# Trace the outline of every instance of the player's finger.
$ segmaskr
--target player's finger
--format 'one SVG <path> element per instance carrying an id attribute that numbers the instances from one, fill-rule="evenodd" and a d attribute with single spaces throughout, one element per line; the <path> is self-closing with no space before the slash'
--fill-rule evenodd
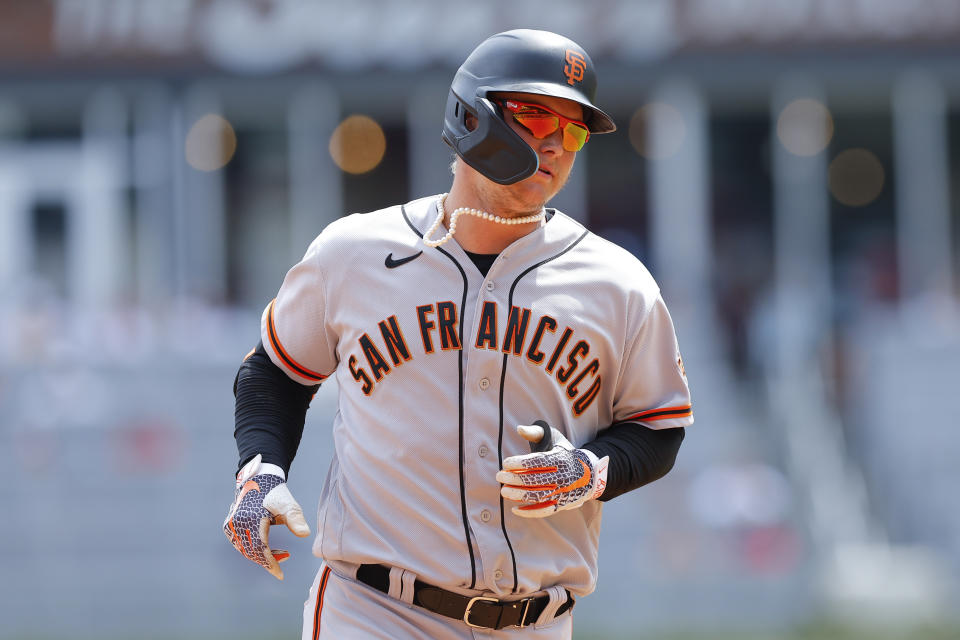
<path id="1" fill-rule="evenodd" d="M 285 522 L 289 530 L 295 535 L 299 537 L 305 537 L 310 535 L 310 529 L 304 517 L 302 510 L 298 504 L 295 508 L 285 514 Z"/>
<path id="2" fill-rule="evenodd" d="M 514 484 L 527 486 L 545 484 L 555 484 L 557 480 L 557 467 L 535 467 L 537 468 L 511 469 L 504 469 L 497 474 L 511 474 L 498 476 L 497 480 L 503 484 Z"/>
<path id="3" fill-rule="evenodd" d="M 506 470 L 522 470 L 532 468 L 538 468 L 551 467 L 548 457 L 541 453 L 528 453 L 530 454 L 515 455 L 504 459 L 502 468 Z"/>
<path id="4" fill-rule="evenodd" d="M 535 420 L 533 426 L 540 427 L 544 436 L 536 442 L 530 442 L 530 448 L 531 452 L 547 452 L 553 449 L 555 445 L 554 431 L 545 420 Z"/>
<path id="5" fill-rule="evenodd" d="M 301 507 L 293 497 L 286 484 L 281 484 L 270 491 L 263 501 L 263 505 L 274 517 L 274 524 L 285 524 L 292 533 L 300 538 L 310 535 L 310 528 L 306 521 Z"/>
<path id="6" fill-rule="evenodd" d="M 282 582 L 284 580 L 284 576 L 283 572 L 279 567 L 278 561 L 274 560 L 266 569 L 269 573 Z"/>
<path id="7" fill-rule="evenodd" d="M 285 578 L 283 572 L 278 563 L 290 558 L 290 553 L 279 549 L 278 552 L 274 552 L 267 546 L 263 551 L 263 556 L 267 563 L 266 570 L 277 579 L 282 581 Z"/>
<path id="8" fill-rule="evenodd" d="M 522 502 L 525 492 L 515 487 L 503 486 L 500 490 L 501 496 L 505 499 L 517 502 Z"/>
<path id="9" fill-rule="evenodd" d="M 557 490 L 558 486 L 554 478 L 548 475 L 540 474 L 532 476 L 519 476 L 519 475 L 501 471 L 496 476 L 497 481 L 505 487 L 510 487 L 523 490 L 529 492 L 540 491 L 544 491 L 548 492 Z"/>
<path id="10" fill-rule="evenodd" d="M 543 439 L 545 432 L 544 428 L 539 425 L 517 425 L 517 431 L 520 436 L 529 442 L 534 443 L 538 443 Z"/>
<path id="11" fill-rule="evenodd" d="M 263 567 L 272 575 L 282 581 L 284 577 L 282 571 L 279 567 L 279 562 L 270 549 L 268 537 L 271 524 L 269 519 L 265 517 L 260 521 L 260 538 L 258 547 L 258 551 L 267 565 Z"/>
<path id="12" fill-rule="evenodd" d="M 509 471 L 502 470 L 497 472 L 496 477 L 497 482 L 508 485 L 522 485 L 523 483 L 522 477 Z"/>
<path id="13" fill-rule="evenodd" d="M 497 472 L 496 479 L 500 484 L 522 487 L 529 489 L 554 489 L 557 487 L 556 476 L 556 468 L 538 468 L 538 469 L 510 471 L 501 471 Z"/>
<path id="14" fill-rule="evenodd" d="M 533 505 L 525 505 L 513 507 L 511 510 L 515 515 L 526 518 L 542 518 L 552 515 L 555 511 L 555 502 L 551 501 L 544 503 L 540 503 Z"/>
<path id="15" fill-rule="evenodd" d="M 529 504 L 535 504 L 544 501 L 551 492 L 547 490 L 542 490 L 532 491 L 519 487 L 505 486 L 501 488 L 500 493 L 503 498 L 511 501 Z"/>

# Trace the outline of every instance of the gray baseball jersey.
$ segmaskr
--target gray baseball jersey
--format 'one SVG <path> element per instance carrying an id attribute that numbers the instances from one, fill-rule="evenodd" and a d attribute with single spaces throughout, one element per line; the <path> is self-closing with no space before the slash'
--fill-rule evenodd
<path id="1" fill-rule="evenodd" d="M 332 564 L 380 563 L 412 571 L 424 581 L 451 589 L 486 590 L 500 597 L 533 593 L 558 584 L 581 596 L 593 591 L 596 579 L 601 503 L 592 499 L 581 508 L 536 519 L 517 518 L 502 502 L 496 475 L 505 457 L 530 452 L 514 427 L 541 419 L 563 432 L 576 447 L 585 444 L 611 423 L 630 420 L 657 429 L 692 425 L 689 391 L 672 322 L 655 281 L 636 258 L 557 211 L 542 227 L 505 248 L 484 277 L 455 241 L 436 249 L 426 247 L 420 238 L 436 216 L 436 196 L 366 214 L 350 215 L 331 224 L 313 241 L 302 261 L 289 271 L 277 296 L 265 309 L 260 332 L 268 355 L 293 379 L 309 385 L 334 375 L 339 386 L 338 411 L 334 419 L 335 454 L 320 501 L 314 552 Z"/>

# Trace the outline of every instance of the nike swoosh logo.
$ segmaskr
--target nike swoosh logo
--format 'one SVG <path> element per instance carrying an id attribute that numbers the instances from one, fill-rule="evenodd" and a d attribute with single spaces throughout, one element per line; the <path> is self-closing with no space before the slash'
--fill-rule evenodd
<path id="1" fill-rule="evenodd" d="M 423 252 L 422 250 L 415 254 L 404 258 L 394 259 L 391 252 L 386 258 L 384 263 L 387 269 L 393 269 L 403 265 L 415 259 L 421 255 Z"/>
<path id="2" fill-rule="evenodd" d="M 557 492 L 569 492 L 589 485 L 591 478 L 591 472 L 589 466 L 582 460 L 578 460 L 582 466 L 584 473 L 579 479 L 567 486 L 557 490 Z"/>

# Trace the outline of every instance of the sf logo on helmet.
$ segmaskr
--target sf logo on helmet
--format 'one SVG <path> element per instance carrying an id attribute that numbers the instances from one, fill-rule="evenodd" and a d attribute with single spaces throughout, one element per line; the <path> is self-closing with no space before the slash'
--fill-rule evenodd
<path id="1" fill-rule="evenodd" d="M 567 63 L 564 67 L 564 73 L 568 79 L 568 84 L 572 85 L 583 80 L 586 68 L 586 60 L 583 54 L 572 49 L 567 49 L 565 57 Z"/>

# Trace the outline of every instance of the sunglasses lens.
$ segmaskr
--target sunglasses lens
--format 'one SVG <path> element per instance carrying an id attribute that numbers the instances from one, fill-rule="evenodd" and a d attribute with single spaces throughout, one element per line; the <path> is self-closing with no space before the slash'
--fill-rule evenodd
<path id="1" fill-rule="evenodd" d="M 564 127 L 563 144 L 564 149 L 568 151 L 579 151 L 585 144 L 589 136 L 589 131 L 581 125 L 569 123 Z"/>
<path id="2" fill-rule="evenodd" d="M 533 134 L 536 139 L 543 139 L 557 131 L 561 124 L 561 118 L 556 114 L 533 105 L 517 103 L 509 100 L 504 102 L 504 107 L 512 113 L 515 120 Z M 565 150 L 570 151 L 579 151 L 589 138 L 589 131 L 584 125 L 574 122 L 567 121 L 563 128 L 562 142 Z"/>
<path id="3" fill-rule="evenodd" d="M 544 112 L 522 111 L 513 115 L 517 121 L 526 128 L 538 139 L 542 139 L 548 136 L 554 132 L 559 128 L 559 119 L 551 114 Z"/>

